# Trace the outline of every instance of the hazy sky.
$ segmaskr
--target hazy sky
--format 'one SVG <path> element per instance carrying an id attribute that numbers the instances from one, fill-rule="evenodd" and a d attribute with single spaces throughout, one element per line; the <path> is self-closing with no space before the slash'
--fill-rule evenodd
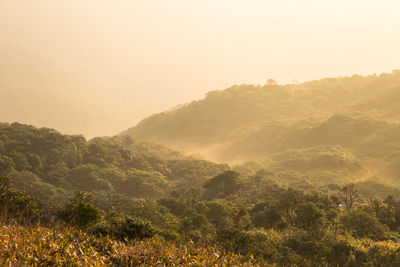
<path id="1" fill-rule="evenodd" d="M 279 0 L 274 1 L 262 0 L 82 0 L 0 0 L 0 121 L 17 121 L 55 128 L 65 133 L 82 133 L 89 137 L 114 134 L 132 126 L 146 116 L 192 100 L 202 98 L 207 91 L 229 87 L 234 84 L 253 83 L 264 84 L 269 77 L 281 83 L 289 83 L 295 79 L 303 81 L 326 77 L 387 72 L 400 68 L 400 0 Z"/>

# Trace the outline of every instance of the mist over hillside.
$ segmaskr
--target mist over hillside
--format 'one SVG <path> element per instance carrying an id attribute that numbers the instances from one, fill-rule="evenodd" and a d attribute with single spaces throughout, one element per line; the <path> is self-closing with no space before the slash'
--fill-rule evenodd
<path id="1" fill-rule="evenodd" d="M 36 251 L 11 256 L 12 246 L 0 251 L 0 262 L 48 262 L 48 257 L 58 245 L 52 245 L 44 254 L 41 242 L 66 243 L 61 233 L 78 238 L 89 238 L 100 245 L 84 247 L 91 251 L 106 252 L 98 248 L 111 243 L 126 251 L 140 251 L 124 256 L 133 265 L 140 265 L 150 254 L 152 260 L 167 262 L 175 252 L 183 257 L 171 262 L 182 262 L 191 246 L 195 246 L 196 258 L 190 258 L 203 265 L 230 257 L 236 260 L 238 266 L 267 266 L 271 263 L 308 266 L 314 263 L 343 266 L 349 263 L 397 263 L 400 222 L 400 127 L 399 118 L 400 71 L 389 74 L 326 79 L 299 84 L 279 85 L 271 80 L 264 86 L 242 85 L 208 93 L 205 99 L 192 102 L 146 118 L 136 126 L 118 135 L 87 140 L 81 135 L 65 135 L 55 130 L 17 123 L 0 123 L 0 213 L 2 232 L 20 236 L 13 241 L 21 251 Z M 51 262 L 81 262 L 64 254 L 51 258 Z M 34 232 L 42 238 L 32 237 L 27 226 L 45 224 L 50 230 L 36 226 Z M 102 258 L 108 262 L 127 262 L 114 254 Z M 100 257 L 88 258 L 89 254 L 80 249 L 79 253 L 94 262 Z M 56 238 L 45 235 L 49 230 L 58 233 Z M 174 249 L 179 243 L 183 246 L 179 253 Z M 160 248 L 169 252 L 159 255 Z M 0 238 L 5 245 L 9 241 Z"/>
<path id="2" fill-rule="evenodd" d="M 111 0 L 0 0 L 0 266 L 345 266 L 400 266 L 400 0 L 349 1 L 345 0 L 326 1 L 314 0 L 299 1 L 231 0 L 207 1 Z"/>
<path id="3" fill-rule="evenodd" d="M 81 135 L 64 135 L 55 130 L 16 123 L 0 123 L 0 228 L 5 234 L 0 239 L 4 249 L 0 251 L 0 262 L 22 262 L 81 263 L 81 260 L 145 266 L 150 262 L 196 262 L 206 266 L 210 262 L 229 262 L 239 266 L 268 266 L 272 263 L 307 266 L 314 262 L 344 266 L 349 262 L 364 263 L 397 263 L 400 217 L 399 165 L 400 161 L 400 126 L 396 120 L 384 120 L 377 115 L 366 118 L 366 114 L 350 115 L 339 114 L 317 118 L 304 118 L 300 114 L 296 119 L 263 122 L 246 135 L 238 136 L 219 152 L 227 160 L 237 160 L 239 151 L 244 164 L 220 164 L 185 155 L 158 144 L 136 140 L 127 134 L 110 137 L 97 137 L 88 141 Z M 72 239 L 80 248 L 67 249 Z M 170 112 L 171 113 L 187 108 L 190 104 Z M 220 136 L 210 140 L 216 142 L 224 137 Z M 10 243 L 6 236 L 14 236 Z M 108 251 L 111 243 L 113 254 Z M 19 252 L 15 257 L 10 251 Z M 239 127 L 236 134 L 245 128 Z"/>
<path id="4" fill-rule="evenodd" d="M 387 164 L 394 164 L 400 149 L 400 71 L 394 70 L 393 72 L 366 76 L 354 75 L 350 77 L 321 79 L 300 84 L 279 85 L 270 80 L 265 86 L 245 85 L 233 86 L 224 90 L 209 92 L 204 99 L 186 104 L 177 109 L 153 115 L 143 120 L 139 124 L 123 133 L 138 139 L 157 142 L 172 148 L 192 153 L 201 153 L 208 159 L 230 163 L 242 163 L 248 161 L 256 161 L 269 168 L 278 170 L 287 169 L 298 171 L 329 170 L 355 170 L 367 172 L 369 176 L 388 174 L 397 178 L 400 173 L 394 173 L 385 169 Z"/>

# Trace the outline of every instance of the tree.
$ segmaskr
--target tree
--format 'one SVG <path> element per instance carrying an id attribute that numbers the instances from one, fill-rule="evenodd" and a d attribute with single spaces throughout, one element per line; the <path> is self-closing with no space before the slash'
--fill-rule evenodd
<path id="1" fill-rule="evenodd" d="M 356 189 L 355 188 L 355 184 L 352 183 L 347 185 L 342 188 L 342 199 L 345 205 L 345 208 L 348 210 L 352 208 L 356 202 L 358 200 L 359 196 Z"/>
<path id="2" fill-rule="evenodd" d="M 35 199 L 24 192 L 17 190 L 13 187 L 12 178 L 4 176 L 0 176 L 0 217 L 5 218 L 11 218 L 16 219 L 20 222 L 32 222 L 40 220 L 45 221 L 48 215 L 42 212 L 40 203 Z"/>
<path id="3" fill-rule="evenodd" d="M 386 234 L 389 230 L 387 226 L 380 223 L 376 217 L 369 213 L 365 211 L 358 209 L 353 210 L 349 211 L 341 217 L 341 222 L 346 230 L 351 231 L 354 236 L 358 238 L 363 238 L 367 237 L 373 239 L 384 239 L 387 237 Z"/>
<path id="4" fill-rule="evenodd" d="M 128 196 L 132 196 L 137 198 L 146 197 L 155 198 L 159 198 L 163 195 L 165 190 L 167 186 L 167 182 L 165 176 L 160 173 L 156 171 L 144 171 L 132 168 L 127 173 L 127 178 L 118 185 L 120 192 L 127 194 Z"/>
<path id="5" fill-rule="evenodd" d="M 9 173 L 15 166 L 14 162 L 11 158 L 6 156 L 0 155 L 0 174 L 4 175 Z"/>
<path id="6" fill-rule="evenodd" d="M 28 161 L 31 167 L 31 171 L 37 174 L 39 171 L 43 169 L 43 166 L 41 158 L 39 155 L 33 153 L 29 153 L 31 154 L 28 154 Z"/>
<path id="7" fill-rule="evenodd" d="M 290 224 L 288 225 L 293 225 L 296 214 L 296 209 L 299 204 L 302 203 L 304 195 L 301 191 L 295 190 L 291 188 L 288 188 L 288 190 L 284 191 L 276 205 L 278 209 L 282 212 L 282 214 L 285 219 L 286 223 Z"/>
<path id="8" fill-rule="evenodd" d="M 266 83 L 267 86 L 274 86 L 278 84 L 276 80 L 272 79 L 268 79 Z"/>
<path id="9" fill-rule="evenodd" d="M 102 190 L 109 190 L 113 189 L 109 181 L 102 179 L 98 176 L 98 170 L 99 170 L 97 166 L 92 164 L 83 164 L 85 165 L 80 165 L 71 170 L 69 175 L 68 180 L 76 189 L 81 190 L 87 191 Z"/>
<path id="10" fill-rule="evenodd" d="M 309 201 L 300 205 L 296 210 L 296 212 L 295 225 L 306 230 L 311 231 L 317 229 L 323 225 L 323 218 L 325 214 L 324 214 L 323 210 L 318 207 L 315 203 Z"/>
<path id="11" fill-rule="evenodd" d="M 234 171 L 225 171 L 206 182 L 203 186 L 206 190 L 204 193 L 204 198 L 208 199 L 212 199 L 220 197 L 225 197 L 236 192 L 239 188 L 239 180 L 238 182 L 239 174 Z"/>

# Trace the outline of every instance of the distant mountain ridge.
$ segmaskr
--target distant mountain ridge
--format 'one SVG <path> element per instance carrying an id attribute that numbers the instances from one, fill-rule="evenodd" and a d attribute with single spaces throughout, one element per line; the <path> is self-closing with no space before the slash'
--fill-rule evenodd
<path id="1" fill-rule="evenodd" d="M 209 92 L 204 99 L 187 104 L 172 110 L 150 116 L 123 133 L 140 140 L 154 141 L 178 150 L 203 153 L 210 159 L 225 162 L 242 162 L 248 160 L 271 160 L 276 153 L 282 153 L 291 148 L 300 149 L 294 144 L 303 142 L 302 149 L 311 148 L 315 146 L 342 146 L 351 153 L 355 153 L 359 156 L 365 156 L 364 149 L 378 139 L 384 139 L 386 135 L 390 135 L 395 139 L 387 140 L 382 146 L 398 142 L 394 133 L 398 131 L 400 118 L 400 70 L 394 70 L 393 72 L 366 76 L 354 75 L 350 77 L 329 78 L 298 84 L 289 84 L 285 85 L 267 84 L 263 86 L 247 85 L 233 86 L 225 90 Z"/>

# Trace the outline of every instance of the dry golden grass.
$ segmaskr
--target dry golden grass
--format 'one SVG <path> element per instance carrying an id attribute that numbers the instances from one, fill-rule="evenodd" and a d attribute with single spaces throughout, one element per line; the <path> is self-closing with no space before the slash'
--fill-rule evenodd
<path id="1" fill-rule="evenodd" d="M 99 237 L 71 228 L 50 229 L 39 226 L 22 226 L 14 224 L 12 225 L 0 225 L 0 265 L 25 266 L 100 266 L 108 265 L 127 266 L 258 266 L 253 258 L 247 259 L 232 253 L 222 253 L 213 247 L 197 247 L 190 243 L 181 246 L 155 239 L 126 243 L 114 240 L 108 237 Z"/>

